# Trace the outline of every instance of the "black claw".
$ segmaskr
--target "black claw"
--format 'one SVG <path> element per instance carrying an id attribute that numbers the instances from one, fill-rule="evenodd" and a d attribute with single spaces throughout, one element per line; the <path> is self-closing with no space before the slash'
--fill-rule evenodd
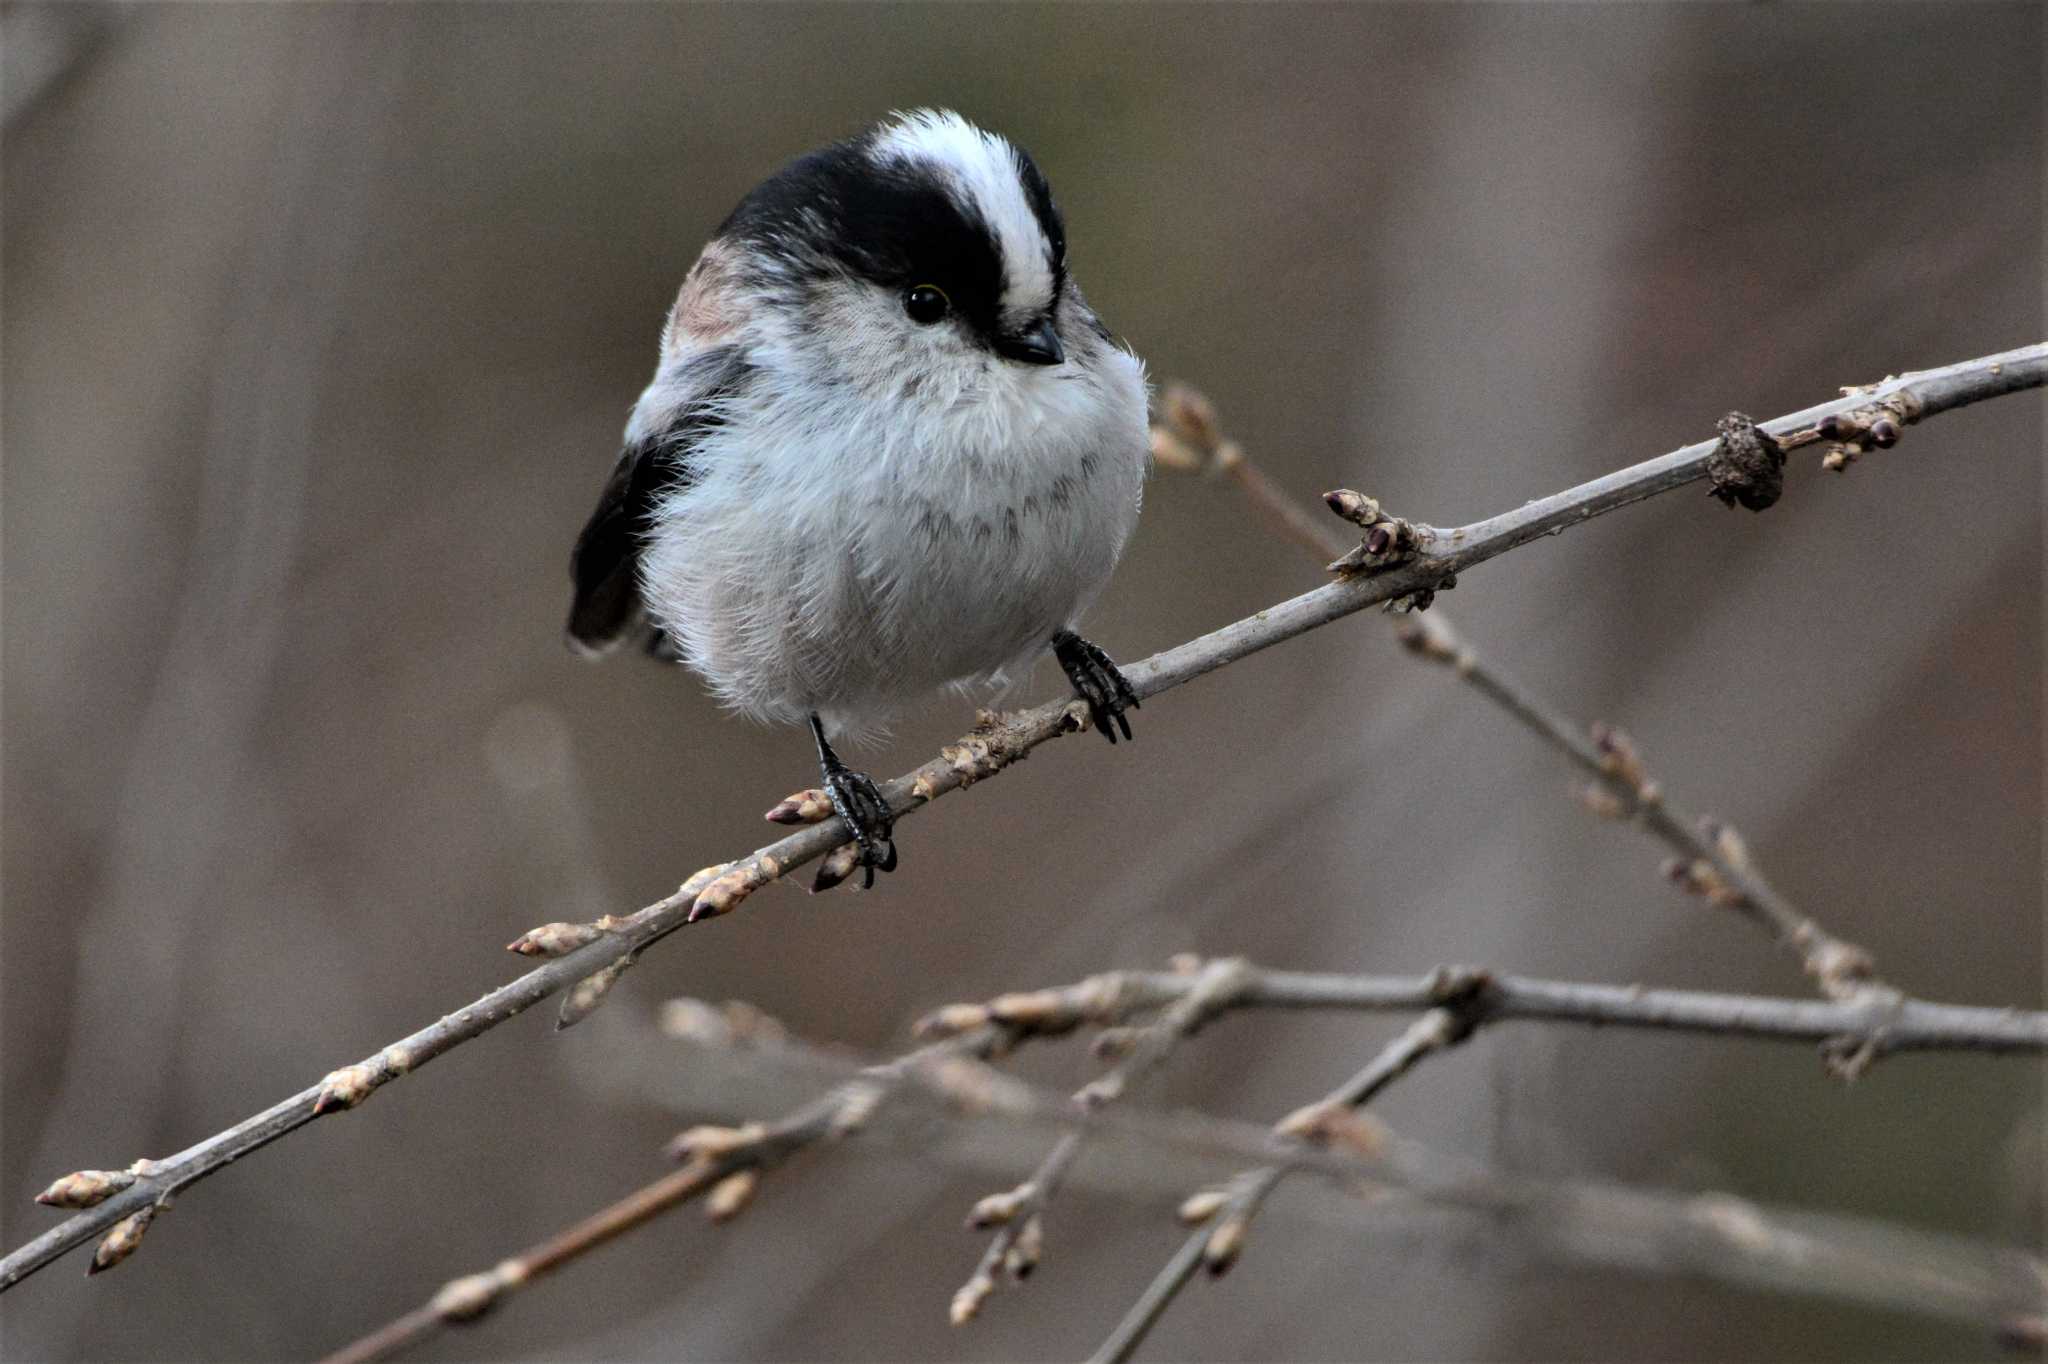
<path id="1" fill-rule="evenodd" d="M 1061 631 L 1051 640 L 1055 655 L 1079 698 L 1087 702 L 1094 727 L 1112 744 L 1118 743 L 1118 731 L 1126 741 L 1133 736 L 1125 711 L 1142 708 L 1127 680 L 1105 652 L 1071 631 Z"/>
<path id="2" fill-rule="evenodd" d="M 876 871 L 891 872 L 897 868 L 897 855 L 893 840 L 893 814 L 874 781 L 864 773 L 848 770 L 826 740 L 819 720 L 814 716 L 811 723 L 819 752 L 822 784 L 841 822 L 859 850 L 858 866 L 864 871 L 863 889 L 873 888 Z"/>

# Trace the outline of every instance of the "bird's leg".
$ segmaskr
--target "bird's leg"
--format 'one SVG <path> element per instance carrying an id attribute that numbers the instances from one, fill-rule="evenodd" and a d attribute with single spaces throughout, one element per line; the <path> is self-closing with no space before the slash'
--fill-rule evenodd
<path id="1" fill-rule="evenodd" d="M 867 774 L 849 770 L 828 742 L 819 716 L 812 713 L 809 722 L 816 742 L 823 786 L 838 816 L 859 849 L 859 865 L 865 870 L 864 889 L 873 887 L 876 870 L 891 872 L 897 867 L 897 855 L 892 841 L 893 815 L 875 783 Z"/>
<path id="2" fill-rule="evenodd" d="M 1061 630 L 1051 638 L 1054 654 L 1079 697 L 1086 702 L 1096 729 L 1113 744 L 1117 742 L 1119 728 L 1124 739 L 1131 739 L 1131 730 L 1124 711 L 1141 708 L 1138 699 L 1124 676 L 1103 650 L 1069 630 Z"/>

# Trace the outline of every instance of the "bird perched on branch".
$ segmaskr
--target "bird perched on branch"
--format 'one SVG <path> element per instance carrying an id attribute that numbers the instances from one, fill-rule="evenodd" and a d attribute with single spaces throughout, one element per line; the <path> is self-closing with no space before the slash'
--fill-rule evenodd
<path id="1" fill-rule="evenodd" d="M 574 550 L 570 642 L 593 655 L 631 638 L 690 665 L 725 705 L 764 722 L 809 722 L 830 803 L 857 845 L 866 885 L 896 865 L 891 811 L 872 779 L 843 765 L 831 740 L 872 736 L 908 704 L 943 687 L 998 686 L 1049 648 L 1112 744 L 1139 701 L 1110 658 L 1073 628 L 1106 581 L 1137 518 L 1148 444 L 1143 366 L 1100 323 L 1069 274 L 1063 221 L 1044 177 L 1024 150 L 948 111 L 903 114 L 789 163 L 745 197 L 689 270 L 662 334 L 658 368 L 628 420 L 622 453 Z"/>

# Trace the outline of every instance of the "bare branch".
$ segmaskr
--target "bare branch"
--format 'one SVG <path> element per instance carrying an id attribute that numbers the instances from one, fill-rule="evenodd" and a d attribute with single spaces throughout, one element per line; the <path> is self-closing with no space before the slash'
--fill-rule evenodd
<path id="1" fill-rule="evenodd" d="M 1954 1050 L 2009 1054 L 2048 1053 L 2048 1012 L 1945 1005 L 1874 993 L 1841 1003 L 1525 979 L 1472 968 L 1444 968 L 1423 977 L 1380 977 L 1264 970 L 1241 963 L 1213 963 L 1202 971 L 1107 973 L 1064 988 L 1003 996 L 984 1005 L 951 1005 L 923 1019 L 919 1030 L 928 1035 L 1000 1024 L 1051 1037 L 1089 1025 L 1113 1030 L 1144 1010 L 1165 1008 L 1160 1024 L 1129 1033 L 1135 1056 L 1163 1057 L 1166 1048 L 1218 1013 L 1243 1008 L 1430 1012 L 1355 1078 L 1322 1102 L 1356 1107 L 1430 1051 L 1454 1044 L 1482 1025 L 1519 1020 L 1657 1029 L 1819 1044 L 1832 1070 L 1843 1055 L 1864 1059 L 1907 1050 Z M 955 1325 L 969 1321 L 994 1289 L 1005 1266 L 1020 1280 L 1037 1264 L 1045 1208 L 1078 1152 L 1082 1137 L 1072 1131 L 1062 1137 L 1032 1176 L 1014 1190 L 983 1200 L 971 1225 L 1002 1224 L 1003 1229 L 952 1304 Z M 1124 1324 L 1140 1334 L 1176 1291 L 1163 1281 L 1188 1276 L 1198 1260 L 1221 1272 L 1281 1172 L 1265 1168 L 1246 1172 L 1215 1198 L 1189 1200 L 1222 1218 L 1213 1248 L 1192 1260 L 1176 1255 Z M 1131 1076 L 1121 1069 L 1081 1094 L 1113 1099 Z M 1027 1236 L 1028 1257 L 1011 1258 L 1019 1236 Z"/>
<path id="2" fill-rule="evenodd" d="M 921 1111 L 1100 1135 L 1194 1158 L 1260 1161 L 1260 1174 L 1302 1170 L 1380 1191 L 1399 1190 L 1427 1205 L 1484 1213 L 1544 1238 L 1558 1254 L 1644 1269 L 1685 1268 L 1787 1291 L 1828 1293 L 1987 1326 L 2023 1318 L 2048 1269 L 2025 1255 L 1845 1218 L 1778 1213 L 1724 1196 L 1681 1198 L 1593 1185 L 1553 1184 L 1507 1177 L 1437 1153 L 1353 1116 L 1348 1126 L 1336 1114 L 1367 1101 L 1422 1057 L 1461 1040 L 1485 1007 L 1494 977 L 1479 973 L 1435 972 L 1432 998 L 1415 995 L 1412 980 L 1300 976 L 1229 963 L 1227 972 L 1105 974 L 1070 985 L 939 1011 L 924 1029 L 950 1035 L 882 1065 L 854 1071 L 837 1055 L 783 1043 L 759 1053 L 764 1064 L 847 1078 L 776 1122 L 690 1129 L 675 1144 L 687 1165 L 490 1270 L 450 1280 L 426 1302 L 336 1354 L 330 1362 L 378 1359 L 483 1315 L 513 1292 L 672 1208 L 702 1198 L 719 1221 L 738 1210 L 756 1179 L 810 1146 L 869 1131 L 898 1100 L 922 1100 Z M 1055 1037 L 1085 1026 L 1116 1026 L 1143 1014 L 1176 1010 L 1209 993 L 1226 974 L 1241 974 L 1246 987 L 1221 1008 L 1268 1007 L 1376 1007 L 1399 995 L 1427 1012 L 1330 1098 L 1283 1121 L 1281 1139 L 1249 1125 L 1211 1117 L 1092 1109 L 1047 1089 L 1015 1081 L 982 1063 L 1029 1041 Z M 1609 1015 L 1603 1005 L 1587 1019 L 1659 1028 L 1686 1017 L 1698 1031 L 1722 1031 L 1686 1007 Z M 1206 1229 L 1193 1240 L 1189 1274 L 1214 1240 Z M 740 1196 L 721 1207 L 717 1192 L 748 1176 Z M 1527 981 L 1563 998 L 1581 987 Z M 1804 1009 L 1840 1009 L 1811 1001 L 1763 1001 Z M 718 1046 L 726 1041 L 692 1029 L 691 1036 Z M 2035 1022 L 2048 1036 L 2048 1014 Z"/>
<path id="3" fill-rule="evenodd" d="M 1866 1055 L 1889 1049 L 1887 1008 L 1874 999 L 1855 1004 L 1755 999 L 1518 980 L 1444 969 L 1429 978 L 1423 994 L 1436 1005 L 1381 1050 L 1365 1067 L 1323 1099 L 1283 1118 L 1275 1127 L 1275 1144 L 1289 1152 L 1307 1144 L 1379 1158 L 1393 1140 L 1381 1125 L 1356 1112 L 1428 1055 L 1455 1047 L 1484 1024 L 1516 1016 L 1795 1039 L 1802 1025 L 1829 1015 L 1861 1014 Z M 1893 1307 L 1914 1303 L 1922 1290 L 1909 1267 L 1859 1262 L 1857 1251 L 1815 1247 L 1804 1233 L 1775 1224 L 1738 1199 L 1702 1200 L 1695 1216 L 1731 1245 L 1720 1272 L 1751 1282 L 1784 1286 L 1787 1280 Z M 1220 1187 L 1198 1193 L 1182 1204 L 1183 1219 L 1201 1224 L 1162 1267 L 1091 1358 L 1091 1364 L 1125 1364 L 1201 1267 L 1218 1276 L 1232 1267 L 1243 1250 L 1250 1223 L 1289 1170 L 1279 1164 L 1245 1170 Z M 1535 1229 L 1575 1245 L 1580 1253 L 1626 1267 L 1696 1261 L 1709 1251 L 1686 1225 L 1642 1226 L 1634 1194 L 1612 1191 L 1537 1201 L 1562 1220 Z M 1284 1002 L 1316 1008 L 1346 997 L 1367 1008 L 1365 1001 L 1409 992 L 1401 983 L 1256 971 L 1242 998 L 1246 1006 Z M 2048 1014 L 1968 1009 L 1971 1040 L 1998 1052 L 2015 1043 L 2032 1052 L 2048 1048 Z M 2034 1319 L 2023 1299 L 2014 1299 L 1980 1322 L 2008 1335 Z M 1844 1037 L 1829 1030 L 1823 1045 L 1838 1048 Z M 1617 1248 L 1632 1246 L 1639 1262 Z"/>
<path id="4" fill-rule="evenodd" d="M 586 1013 L 642 950 L 686 924 L 732 911 L 756 889 L 844 843 L 842 830 L 830 823 L 804 828 L 737 861 L 701 872 L 678 891 L 626 918 L 600 920 L 585 944 L 240 1123 L 162 1161 L 132 1166 L 136 1181 L 0 1260 L 0 1291 L 145 1210 L 162 1211 L 173 1194 L 322 1115 L 356 1106 L 378 1087 L 485 1032 L 550 995 L 586 982 L 565 1022 Z M 1705 478 L 1718 442 L 1706 440 L 1468 526 L 1426 533 L 1412 559 L 1382 572 L 1352 574 L 1124 669 L 1136 693 L 1145 699 L 1369 606 L 1432 591 L 1448 577 L 1521 545 L 1632 503 Z M 1785 449 L 1820 439 L 1818 423 L 1881 409 L 1900 427 L 1959 406 L 2048 383 L 2048 343 L 1897 378 L 1763 425 Z M 998 772 L 1044 742 L 1084 724 L 1073 701 L 1057 701 L 991 722 L 884 788 L 884 796 L 899 815 Z"/>
<path id="5" fill-rule="evenodd" d="M 1199 1224 L 1091 1357 L 1091 1364 L 1124 1364 L 1201 1266 L 1213 1276 L 1227 1272 L 1241 1254 L 1249 1224 L 1285 1174 L 1281 1166 L 1265 1165 L 1241 1172 L 1223 1188 L 1194 1196 L 1182 1205 L 1182 1218 Z M 1276 1141 L 1295 1146 L 1306 1140 L 1327 1143 L 1341 1132 L 1339 1143 L 1370 1159 L 1382 1155 L 1388 1139 L 1384 1130 L 1359 1118 L 1356 1111 L 1428 1055 L 1464 1041 L 1476 1024 L 1459 1006 L 1437 1006 L 1427 1012 L 1373 1057 L 1361 1071 L 1317 1104 L 1298 1111 L 1276 1125 Z"/>
<path id="6" fill-rule="evenodd" d="M 1559 715 L 1511 675 L 1486 660 L 1439 611 L 1408 613 L 1396 623 L 1398 638 L 1413 654 L 1443 666 L 1591 777 L 1584 803 L 1603 818 L 1635 822 L 1678 855 L 1665 874 L 1688 891 L 1753 919 L 1799 957 L 1806 972 L 1830 999 L 1888 1001 L 1898 993 L 1877 976 L 1870 953 L 1826 931 L 1768 883 L 1735 830 L 1720 821 L 1686 815 L 1649 774 L 1629 737 L 1609 724 L 1576 725 Z M 1345 488 L 1324 494 L 1333 513 L 1366 529 L 1366 543 L 1354 547 L 1310 517 L 1225 434 L 1212 404 L 1190 388 L 1175 385 L 1163 400 L 1154 448 L 1167 452 L 1167 467 L 1201 468 L 1229 475 L 1252 504 L 1285 535 L 1320 560 L 1365 564 L 1401 552 L 1403 535 L 1440 534 L 1385 516 L 1377 501 Z M 1760 510 L 1777 500 L 1741 482 L 1742 461 L 1724 459 L 1733 436 L 1768 443 L 1768 480 L 1777 480 L 1785 449 L 1824 440 L 1832 442 L 1830 468 L 1844 468 L 1849 458 L 1832 458 L 1858 439 L 1897 443 L 1897 420 L 1911 405 L 1890 397 L 1852 412 L 1829 415 L 1776 441 L 1736 413 L 1721 420 L 1721 438 L 1706 465 L 1717 494 Z M 1839 1074 L 1852 1079 L 1873 1059 L 1868 1052 L 1847 1051 L 1833 1059 Z M 1371 538 L 1385 527 L 1384 542 Z"/>
<path id="7" fill-rule="evenodd" d="M 1243 960 L 1221 959 L 1204 964 L 1192 962 L 1176 977 L 1187 984 L 1147 1027 L 1099 1036 L 1098 1042 L 1113 1038 L 1122 1058 L 1109 1070 L 1076 1093 L 1073 1102 L 1086 1113 L 1122 1097 L 1133 1083 L 1160 1067 L 1178 1044 L 1239 1002 L 1254 973 Z M 1031 1176 L 1016 1188 L 981 1199 L 969 1215 L 969 1226 L 999 1228 L 974 1271 L 952 1300 L 950 1315 L 955 1326 L 969 1322 L 995 1288 L 1002 1271 L 1021 1282 L 1036 1266 L 1043 1243 L 1042 1214 L 1080 1150 L 1083 1135 L 1077 1130 L 1064 1133 Z M 1135 1000 L 1153 993 L 1111 987 L 1102 992 L 1086 983 L 1050 994 L 1053 999 L 1097 996 Z M 1047 1010 L 1048 1017 L 1061 1017 L 1061 1008 Z M 1041 1024 L 1035 1030 L 1042 1035 L 1048 1030 Z M 928 1031 L 943 1030 L 935 1023 Z"/>
<path id="8" fill-rule="evenodd" d="M 943 1061 L 991 1052 L 1002 1038 L 1001 1028 L 987 1027 L 939 1041 L 880 1065 L 869 1067 L 773 1124 L 749 1124 L 739 1128 L 699 1127 L 683 1133 L 671 1147 L 683 1166 L 489 1270 L 448 1281 L 425 1303 L 330 1356 L 325 1364 L 360 1364 L 391 1356 L 434 1335 L 449 1325 L 471 1323 L 498 1305 L 503 1298 L 673 1208 L 706 1197 L 712 1221 L 726 1221 L 738 1213 L 751 1196 L 757 1176 L 819 1141 L 834 1140 L 861 1129 L 879 1104 L 907 1079 Z"/>

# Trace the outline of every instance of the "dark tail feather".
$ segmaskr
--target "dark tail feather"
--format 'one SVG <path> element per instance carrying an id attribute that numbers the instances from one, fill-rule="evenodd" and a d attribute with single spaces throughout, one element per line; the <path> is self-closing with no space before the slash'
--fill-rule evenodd
<path id="1" fill-rule="evenodd" d="M 631 566 L 627 564 L 587 590 L 579 589 L 568 619 L 566 634 L 568 645 L 577 652 L 594 657 L 606 653 L 639 628 L 642 621 L 641 603 Z"/>
<path id="2" fill-rule="evenodd" d="M 568 643 L 575 650 L 593 656 L 607 652 L 638 627 L 643 616 L 638 584 L 638 532 L 643 500 L 634 496 L 647 464 L 631 449 L 620 458 L 595 509 L 578 538 L 570 562 L 575 594 L 567 626 Z"/>

